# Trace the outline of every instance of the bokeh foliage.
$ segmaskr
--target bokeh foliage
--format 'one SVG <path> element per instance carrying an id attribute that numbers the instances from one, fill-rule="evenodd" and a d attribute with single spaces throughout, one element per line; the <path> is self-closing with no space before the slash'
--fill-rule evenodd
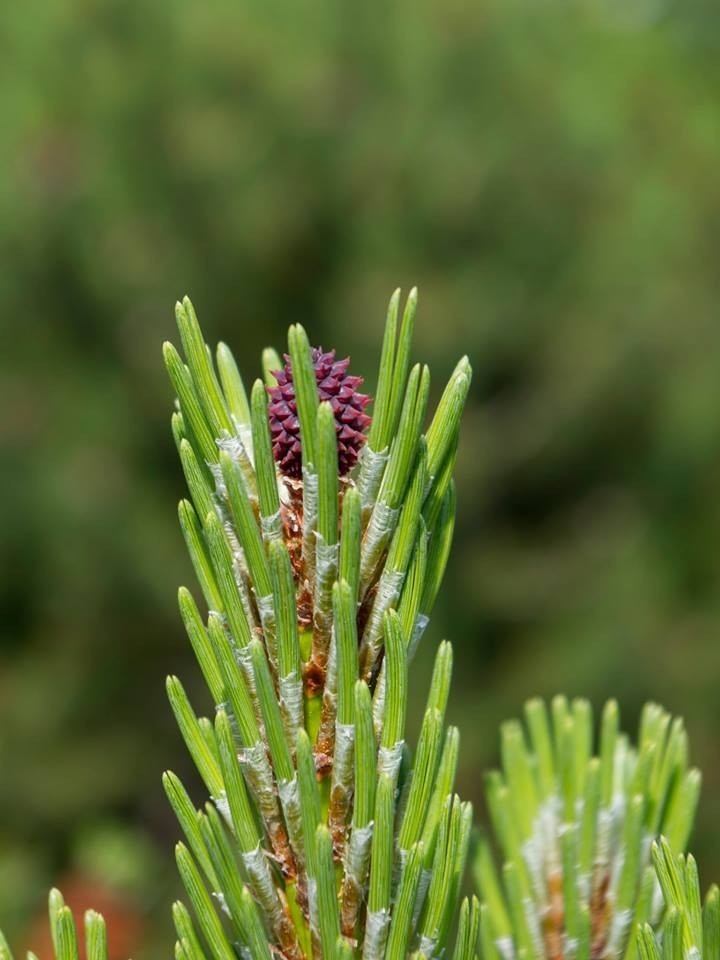
<path id="1" fill-rule="evenodd" d="M 371 372 L 390 290 L 420 284 L 416 355 L 432 356 L 437 390 L 459 352 L 468 352 L 476 372 L 459 461 L 459 519 L 453 560 L 430 632 L 453 638 L 458 666 L 450 719 L 463 729 L 461 793 L 480 801 L 479 769 L 495 759 L 496 725 L 532 693 L 619 697 L 629 722 L 649 696 L 684 716 L 705 784 L 694 846 L 704 876 L 720 876 L 720 845 L 710 812 L 720 789 L 717 754 L 720 600 L 720 326 L 718 322 L 720 19 L 707 2 L 458 0 L 355 4 L 317 0 L 313 4 L 45 0 L 41 7 L 6 3 L 0 16 L 5 41 L 0 76 L 0 250 L 2 437 L 0 468 L 2 639 L 0 647 L 0 908 L 11 933 L 22 935 L 47 886 L 70 873 L 92 884 L 105 873 L 168 942 L 174 828 L 166 813 L 158 773 L 184 760 L 161 687 L 167 671 L 193 675 L 175 607 L 175 584 L 191 580 L 173 506 L 183 488 L 165 415 L 169 400 L 159 346 L 172 330 L 174 299 L 190 291 L 211 338 L 230 341 L 252 378 L 258 351 L 298 320 L 317 342 L 353 356 L 353 370 Z M 419 657 L 417 690 L 424 689 L 430 658 Z"/>

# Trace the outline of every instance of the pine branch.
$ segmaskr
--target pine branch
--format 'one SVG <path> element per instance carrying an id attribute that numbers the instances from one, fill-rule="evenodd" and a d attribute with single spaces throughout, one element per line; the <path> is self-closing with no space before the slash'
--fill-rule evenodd
<path id="1" fill-rule="evenodd" d="M 178 846 L 178 864 L 194 916 L 176 904 L 177 957 L 223 960 L 230 955 L 299 958 L 444 956 L 459 902 L 460 881 L 469 841 L 470 807 L 453 795 L 458 743 L 457 730 L 443 726 L 452 664 L 450 644 L 441 644 L 415 756 L 405 742 L 408 666 L 429 616 L 446 564 L 454 516 L 452 473 L 461 411 L 469 383 L 469 365 L 461 360 L 424 435 L 430 371 L 418 365 L 410 371 L 411 337 L 418 295 L 412 290 L 398 331 L 399 291 L 390 301 L 373 422 L 365 442 L 367 397 L 357 391 L 362 379 L 349 373 L 347 361 L 311 348 L 302 326 L 291 327 L 285 365 L 273 350 L 263 353 L 263 375 L 248 396 L 229 346 L 218 347 L 216 373 L 191 303 L 186 298 L 176 312 L 186 362 L 167 344 L 166 365 L 177 397 L 172 426 L 192 502 L 181 503 L 181 525 L 208 612 L 205 618 L 185 587 L 178 595 L 183 622 L 216 708 L 215 722 L 197 717 L 178 679 L 168 680 L 168 693 L 182 734 L 213 803 L 196 811 L 178 778 L 168 772 L 163 781 L 187 844 Z M 476 902 L 463 906 L 455 957 L 473 959 L 480 912 Z"/>
<path id="2" fill-rule="evenodd" d="M 176 401 L 170 424 L 190 496 L 179 503 L 179 522 L 204 601 L 205 613 L 184 586 L 177 594 L 181 618 L 216 710 L 213 719 L 197 715 L 178 677 L 168 677 L 167 692 L 178 727 L 210 798 L 198 810 L 177 776 L 168 771 L 162 781 L 185 840 L 176 847 L 177 865 L 191 910 L 175 903 L 176 960 L 358 958 L 444 957 L 459 904 L 461 879 L 468 850 L 471 809 L 453 793 L 459 733 L 445 724 L 452 660 L 450 644 L 440 645 L 416 752 L 406 744 L 408 669 L 431 612 L 447 561 L 456 507 L 452 479 L 460 416 L 471 378 L 466 358 L 459 362 L 424 433 L 430 370 L 409 364 L 418 291 L 410 291 L 398 330 L 399 290 L 390 299 L 373 421 L 365 411 L 371 399 L 358 391 L 363 379 L 349 372 L 349 360 L 312 348 L 301 325 L 290 327 L 285 363 L 271 347 L 262 352 L 262 374 L 248 395 L 231 349 L 221 343 L 213 356 L 202 335 L 193 305 L 186 297 L 175 309 L 184 358 L 169 342 L 162 350 Z M 78 960 L 79 946 L 72 915 L 53 890 L 49 912 L 56 960 Z M 474 960 L 480 914 L 477 902 L 463 903 L 454 958 Z M 85 917 L 88 960 L 105 960 L 107 949 L 103 919 L 92 912 Z M 0 934 L 0 960 L 11 960 L 9 948 Z"/>
<path id="3" fill-rule="evenodd" d="M 682 723 L 653 703 L 643 710 L 636 747 L 619 731 L 618 709 L 613 700 L 603 710 L 598 756 L 593 756 L 593 727 L 589 702 L 555 697 L 550 712 L 539 699 L 525 705 L 526 730 L 515 720 L 502 726 L 502 770 L 487 777 L 488 808 L 503 858 L 502 882 L 498 876 L 487 840 L 481 839 L 474 867 L 481 902 L 481 940 L 484 960 L 506 960 L 528 956 L 557 960 L 636 959 L 645 941 L 638 941 L 639 923 L 656 930 L 662 919 L 662 897 L 650 863 L 651 842 L 664 833 L 676 850 L 685 850 L 694 817 L 700 786 L 699 772 L 688 765 L 687 739 Z"/>

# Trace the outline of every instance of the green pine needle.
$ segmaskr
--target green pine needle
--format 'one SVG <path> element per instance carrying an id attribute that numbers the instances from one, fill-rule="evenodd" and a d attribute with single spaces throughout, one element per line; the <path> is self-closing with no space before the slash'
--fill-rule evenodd
<path id="1" fill-rule="evenodd" d="M 271 593 L 270 572 L 261 533 L 248 497 L 243 478 L 239 468 L 227 452 L 223 451 L 220 455 L 220 465 L 227 492 L 227 498 L 232 519 L 244 552 L 252 584 L 258 597 L 266 597 Z"/>
<path id="2" fill-rule="evenodd" d="M 275 386 L 277 381 L 274 374 L 283 369 L 283 363 L 279 355 L 275 349 L 271 347 L 266 347 L 262 352 L 261 360 L 265 384 L 269 387 Z"/>
<path id="3" fill-rule="evenodd" d="M 288 349 L 291 360 L 302 446 L 304 467 L 317 464 L 317 424 L 318 392 L 307 334 L 300 323 L 290 327 L 288 335 Z"/>
<path id="4" fill-rule="evenodd" d="M 192 564 L 208 608 L 217 610 L 222 609 L 222 601 L 212 564 L 199 520 L 195 511 L 189 501 L 181 500 L 178 509 L 178 513 L 181 529 Z"/>
<path id="5" fill-rule="evenodd" d="M 225 404 L 217 377 L 211 363 L 209 351 L 203 339 L 193 306 L 189 298 L 185 297 L 181 303 L 177 303 L 175 308 L 176 320 L 191 377 L 204 415 L 215 437 L 220 437 L 223 433 L 232 431 L 232 424 Z"/>
<path id="6" fill-rule="evenodd" d="M 228 410 L 238 425 L 246 425 L 250 424 L 250 409 L 246 391 L 234 357 L 230 349 L 226 344 L 221 342 L 217 346 L 216 356 L 217 366 L 221 384 Z"/>
<path id="7" fill-rule="evenodd" d="M 318 521 L 317 532 L 326 544 L 331 545 L 337 543 L 338 531 L 338 463 L 335 418 L 331 404 L 325 401 L 318 406 L 316 431 L 318 447 L 317 469 L 318 473 Z"/>
<path id="8" fill-rule="evenodd" d="M 267 538 L 281 538 L 281 527 L 279 515 L 280 505 L 276 472 L 272 450 L 267 407 L 268 400 L 266 390 L 262 381 L 256 379 L 252 389 L 252 433 L 256 475 L 263 531 Z"/>
<path id="9" fill-rule="evenodd" d="M 176 845 L 176 860 L 182 882 L 195 914 L 200 930 L 210 949 L 212 956 L 218 960 L 236 960 L 234 952 L 221 921 L 193 860 L 187 849 L 181 842 Z"/>
<path id="10" fill-rule="evenodd" d="M 392 412 L 393 378 L 395 363 L 398 309 L 401 291 L 397 288 L 392 295 L 388 306 L 373 413 L 373 420 L 368 438 L 369 447 L 374 451 L 380 452 L 386 448 L 393 434 L 392 423 Z"/>

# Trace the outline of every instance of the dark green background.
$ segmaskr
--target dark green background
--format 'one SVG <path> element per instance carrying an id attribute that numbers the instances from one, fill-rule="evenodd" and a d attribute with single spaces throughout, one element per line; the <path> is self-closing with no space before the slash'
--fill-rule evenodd
<path id="1" fill-rule="evenodd" d="M 459 354 L 467 351 L 476 370 L 458 465 L 459 519 L 454 553 L 438 610 L 416 666 L 416 712 L 434 646 L 443 635 L 455 641 L 456 671 L 450 718 L 463 729 L 460 789 L 482 809 L 482 772 L 496 757 L 496 727 L 531 694 L 617 695 L 630 727 L 649 696 L 685 715 L 705 786 L 695 844 L 705 882 L 720 877 L 720 838 L 717 833 L 720 630 L 720 16 L 714 3 L 649 0 L 417 0 L 394 3 L 46 0 L 43 4 L 5 4 L 0 18 L 0 303 L 2 390 L 0 485 L 2 639 L 0 643 L 0 918 L 21 945 L 51 882 L 111 884 L 125 913 L 147 923 L 147 955 L 170 949 L 169 901 L 176 889 L 171 850 L 177 831 L 166 810 L 159 774 L 166 765 L 190 773 L 166 703 L 162 679 L 177 670 L 207 708 L 176 613 L 175 587 L 193 581 L 176 525 L 175 502 L 184 490 L 169 432 L 170 395 L 159 347 L 173 332 L 172 303 L 188 291 L 209 337 L 230 342 L 248 379 L 256 375 L 261 346 L 281 343 L 288 323 L 306 323 L 313 341 L 349 354 L 372 390 L 386 299 L 396 285 L 421 287 L 415 357 L 431 361 L 436 394 Z"/>

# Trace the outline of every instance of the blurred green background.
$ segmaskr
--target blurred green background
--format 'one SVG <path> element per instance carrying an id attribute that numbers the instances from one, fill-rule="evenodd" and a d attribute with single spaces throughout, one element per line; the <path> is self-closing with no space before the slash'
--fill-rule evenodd
<path id="1" fill-rule="evenodd" d="M 281 343 L 288 323 L 306 323 L 314 342 L 350 355 L 372 391 L 386 300 L 395 286 L 421 286 L 415 356 L 432 362 L 436 393 L 459 355 L 467 351 L 476 370 L 459 463 L 459 519 L 454 554 L 436 616 L 415 669 L 419 704 L 434 645 L 445 635 L 456 643 L 456 675 L 450 716 L 463 732 L 461 788 L 483 815 L 481 771 L 496 759 L 496 728 L 529 694 L 616 695 L 630 727 L 649 696 L 685 716 L 705 786 L 695 844 L 705 881 L 720 878 L 720 841 L 713 814 L 720 799 L 720 592 L 720 17 L 716 3 L 647 0 L 417 0 L 386 4 L 105 0 L 3 5 L 0 74 L 1 421 L 0 484 L 0 918 L 21 947 L 33 933 L 49 883 L 63 882 L 73 906 L 91 898 L 110 913 L 116 954 L 148 957 L 170 949 L 169 902 L 176 889 L 171 849 L 177 832 L 164 803 L 159 774 L 169 765 L 190 778 L 189 765 L 165 700 L 163 676 L 177 671 L 208 708 L 175 609 L 176 586 L 193 582 L 174 514 L 183 485 L 169 431 L 170 395 L 159 351 L 173 333 L 173 300 L 190 292 L 209 338 L 232 344 L 248 379 L 256 375 L 261 346 Z"/>

